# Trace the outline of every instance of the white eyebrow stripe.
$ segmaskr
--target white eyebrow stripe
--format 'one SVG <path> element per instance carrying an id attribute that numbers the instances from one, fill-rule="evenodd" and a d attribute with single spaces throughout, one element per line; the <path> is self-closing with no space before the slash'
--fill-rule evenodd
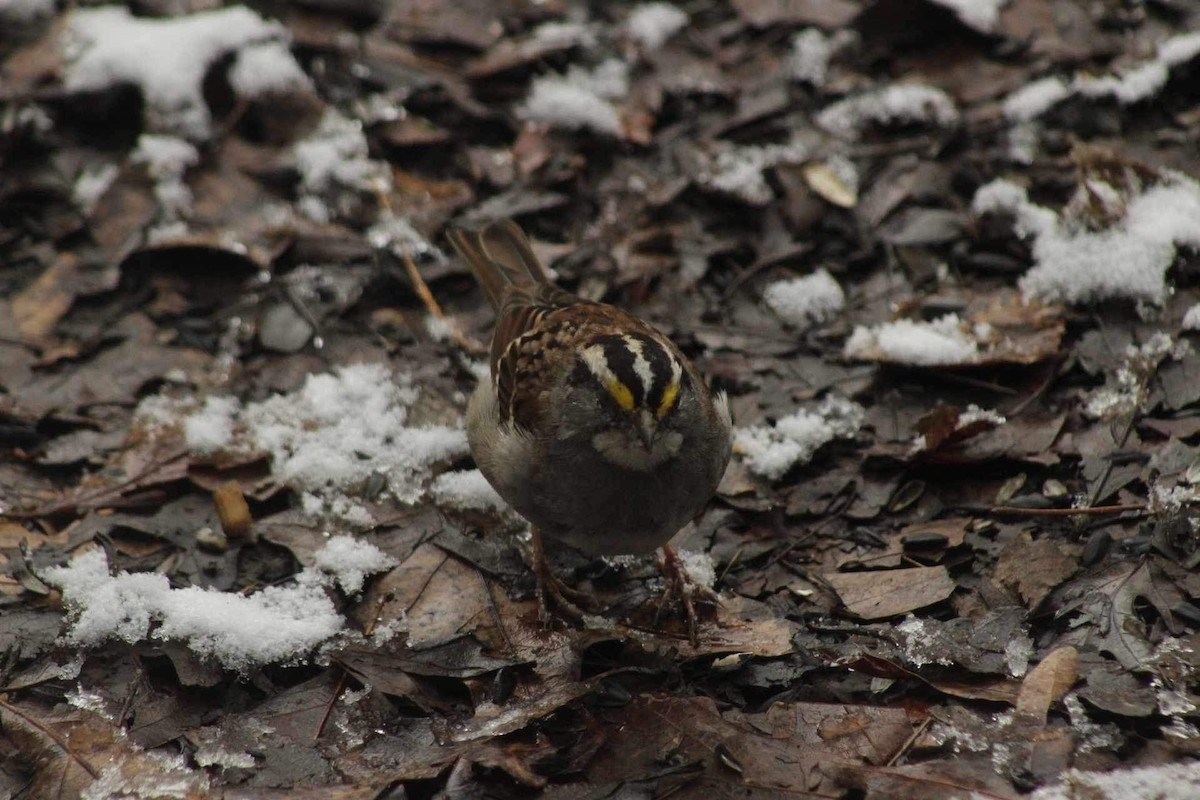
<path id="1" fill-rule="evenodd" d="M 642 398 L 650 398 L 654 386 L 654 375 L 650 364 L 643 351 L 643 345 L 641 341 L 631 336 L 626 335 L 621 338 L 634 358 L 633 368 L 642 383 L 643 393 Z"/>
<path id="2" fill-rule="evenodd" d="M 593 345 L 583 349 L 581 355 L 589 370 L 600 383 L 607 385 L 615 381 L 616 377 L 609 366 L 602 346 Z"/>

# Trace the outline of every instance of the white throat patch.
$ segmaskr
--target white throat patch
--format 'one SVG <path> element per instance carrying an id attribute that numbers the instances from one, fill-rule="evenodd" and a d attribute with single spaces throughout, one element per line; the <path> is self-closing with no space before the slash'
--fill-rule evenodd
<path id="1" fill-rule="evenodd" d="M 596 434 L 592 440 L 592 445 L 603 458 L 610 463 L 623 468 L 640 472 L 649 472 L 678 454 L 683 440 L 682 434 L 674 431 L 662 433 L 657 437 L 649 450 L 629 431 L 613 429 Z"/>

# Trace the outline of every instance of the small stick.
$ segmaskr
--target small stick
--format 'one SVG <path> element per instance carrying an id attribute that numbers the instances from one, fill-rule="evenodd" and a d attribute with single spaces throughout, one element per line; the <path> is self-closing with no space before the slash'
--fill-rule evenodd
<path id="1" fill-rule="evenodd" d="M 451 333 L 451 337 L 458 346 L 473 354 L 483 353 L 483 349 L 481 345 L 465 336 L 460 330 L 456 322 L 445 314 L 423 278 L 411 256 L 405 252 L 403 259 L 406 270 L 415 291 L 426 307 L 429 314 L 448 323 Z"/>
<path id="2" fill-rule="evenodd" d="M 319 741 L 330 718 L 337 702 L 348 687 L 349 679 L 349 674 L 347 670 L 339 665 L 340 672 L 338 681 L 331 697 L 327 704 L 313 737 L 314 744 Z M 391 593 L 384 593 L 378 600 L 375 613 L 368 621 L 363 630 L 364 636 L 371 636 L 377 623 L 384 604 L 391 598 Z"/>
<path id="3" fill-rule="evenodd" d="M 1131 511 L 1144 511 L 1148 506 L 1143 503 L 1134 503 L 1079 508 L 1032 509 L 1008 506 L 998 506 L 990 507 L 987 511 L 993 514 L 1000 514 L 1034 516 L 1093 516 Z"/>

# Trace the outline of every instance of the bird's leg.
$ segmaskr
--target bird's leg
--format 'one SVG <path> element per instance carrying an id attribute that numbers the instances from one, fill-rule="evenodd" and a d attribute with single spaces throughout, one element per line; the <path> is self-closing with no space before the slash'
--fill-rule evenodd
<path id="1" fill-rule="evenodd" d="M 690 576 L 673 547 L 667 543 L 661 549 L 661 556 L 659 560 L 659 567 L 666 581 L 666 585 L 659 607 L 660 612 L 674 596 L 678 598 L 686 619 L 689 641 L 693 647 L 699 646 L 697 633 L 698 619 L 695 608 L 694 597 L 698 596 L 707 601 L 715 601 L 715 595 L 711 589 L 698 583 Z"/>
<path id="2" fill-rule="evenodd" d="M 577 621 L 585 619 L 587 612 L 579 605 L 591 605 L 595 603 L 595 598 L 588 594 L 568 586 L 553 574 L 546 557 L 540 530 L 537 526 L 532 526 L 532 558 L 536 581 L 536 592 L 540 618 L 544 624 L 550 621 L 549 602 L 553 603 L 561 612 Z"/>

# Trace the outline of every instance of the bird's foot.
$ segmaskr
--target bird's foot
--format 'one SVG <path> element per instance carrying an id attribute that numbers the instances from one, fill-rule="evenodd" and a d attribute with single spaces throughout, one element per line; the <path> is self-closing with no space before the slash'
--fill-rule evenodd
<path id="1" fill-rule="evenodd" d="M 552 618 L 551 605 L 561 614 L 575 621 L 582 621 L 590 614 L 595 612 L 599 605 L 597 598 L 586 592 L 574 588 L 568 585 L 552 573 L 548 565 L 543 562 L 541 569 L 537 569 L 537 585 L 536 589 L 540 618 L 544 624 L 548 624 Z"/>
<path id="2" fill-rule="evenodd" d="M 659 567 L 666 581 L 666 585 L 659 603 L 658 613 L 660 614 L 670 605 L 676 603 L 681 607 L 686 622 L 689 641 L 693 647 L 698 646 L 698 625 L 697 604 L 715 606 L 719 600 L 716 594 L 711 588 L 699 583 L 690 575 L 674 549 L 669 545 L 664 545 L 660 550 Z"/>
<path id="3" fill-rule="evenodd" d="M 534 527 L 532 531 L 532 565 L 536 579 L 536 593 L 540 620 L 547 626 L 552 619 L 551 606 L 552 604 L 561 614 L 577 622 L 583 621 L 590 613 L 594 613 L 600 606 L 598 599 L 589 593 L 573 588 L 554 575 L 547 560 L 539 529 Z"/>

